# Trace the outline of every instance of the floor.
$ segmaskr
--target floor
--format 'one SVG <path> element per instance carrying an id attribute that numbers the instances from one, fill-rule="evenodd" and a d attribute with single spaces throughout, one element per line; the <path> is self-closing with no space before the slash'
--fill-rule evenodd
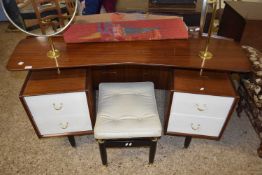
<path id="1" fill-rule="evenodd" d="M 38 139 L 18 98 L 18 95 L 27 72 L 8 72 L 5 67 L 9 58 L 15 46 L 25 35 L 19 32 L 5 32 L 8 23 L 0 23 L 0 120 L 0 175 L 24 174 L 28 175 L 53 174 L 86 174 L 90 175 L 94 174 L 98 175 L 137 174 L 169 174 L 185 175 L 189 174 L 198 175 L 213 175 L 218 174 L 227 175 L 246 175 L 250 174 L 255 175 L 262 175 L 262 159 L 258 158 L 256 151 L 259 144 L 259 139 L 250 124 L 246 116 L 239 118 L 234 113 L 220 141 L 216 141 L 200 139 L 193 139 L 189 148 L 184 150 L 183 146 L 184 138 L 180 137 L 162 136 L 158 145 L 155 161 L 154 165 L 148 165 L 148 148 L 118 149 L 109 149 L 108 154 L 108 159 L 109 163 L 108 167 L 102 166 L 99 153 L 98 146 L 92 135 L 86 136 L 76 137 L 77 144 L 77 148 L 72 148 L 66 138 L 62 137 L 58 138 Z M 165 96 L 165 92 L 157 90 L 156 93 L 160 116 L 163 118 Z"/>

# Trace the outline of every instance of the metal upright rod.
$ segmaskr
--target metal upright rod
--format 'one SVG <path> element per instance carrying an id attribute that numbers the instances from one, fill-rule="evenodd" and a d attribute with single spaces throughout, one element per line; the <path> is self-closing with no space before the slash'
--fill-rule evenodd
<path id="1" fill-rule="evenodd" d="M 51 37 L 48 37 L 48 41 L 50 45 L 53 52 L 55 52 L 55 50 L 53 42 Z"/>
<path id="2" fill-rule="evenodd" d="M 212 15 L 209 27 L 208 34 L 205 45 L 205 50 L 201 52 L 200 51 L 200 56 L 202 59 L 200 74 L 201 77 L 203 73 L 203 67 L 204 69 L 206 59 L 211 59 L 212 57 L 212 53 L 208 51 L 211 37 L 214 24 L 215 17 L 217 5 L 217 1 L 215 0 L 209 0 L 213 5 Z"/>
<path id="3" fill-rule="evenodd" d="M 217 4 L 216 0 L 214 0 L 213 4 L 213 8 L 212 15 L 209 28 L 208 32 L 208 36 L 206 41 L 206 45 L 205 52 L 207 52 L 209 47 L 210 39 L 211 37 L 214 24 L 215 17 Z"/>
<path id="4" fill-rule="evenodd" d="M 201 37 L 204 31 L 204 28 L 206 19 L 207 9 L 207 0 L 203 0 L 202 2 L 202 6 L 200 20 L 200 29 L 199 34 Z"/>
<path id="5" fill-rule="evenodd" d="M 57 58 L 59 58 L 60 54 L 59 50 L 55 49 L 54 44 L 51 37 L 48 37 L 48 41 L 50 45 L 51 49 L 51 50 L 48 51 L 47 54 L 48 57 L 55 60 L 55 62 L 57 69 L 57 73 L 59 74 L 61 73 L 59 68 L 59 64 Z"/>

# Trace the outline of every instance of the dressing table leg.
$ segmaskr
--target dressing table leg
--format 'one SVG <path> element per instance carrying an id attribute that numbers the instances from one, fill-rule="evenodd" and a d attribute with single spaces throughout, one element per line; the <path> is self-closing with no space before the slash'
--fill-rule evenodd
<path id="1" fill-rule="evenodd" d="M 68 141 L 69 139 L 70 144 L 72 147 L 76 147 L 76 144 L 74 136 L 68 136 Z"/>
<path id="2" fill-rule="evenodd" d="M 191 142 L 192 138 L 191 136 L 187 136 L 185 137 L 184 148 L 188 148 Z"/>
<path id="3" fill-rule="evenodd" d="M 257 150 L 258 155 L 261 159 L 262 157 L 262 141 L 260 145 L 260 146 Z"/>
<path id="4" fill-rule="evenodd" d="M 241 115 L 241 114 L 244 108 L 244 100 L 241 94 L 242 94 L 242 90 L 240 86 L 238 89 L 239 95 L 240 93 L 240 98 L 238 104 L 237 105 L 237 109 L 236 107 L 237 114 L 240 119 Z"/>
<path id="5" fill-rule="evenodd" d="M 99 141 L 99 143 L 98 141 L 99 145 L 100 154 L 102 162 L 103 165 L 107 165 L 107 156 L 106 147 L 104 141 Z"/>

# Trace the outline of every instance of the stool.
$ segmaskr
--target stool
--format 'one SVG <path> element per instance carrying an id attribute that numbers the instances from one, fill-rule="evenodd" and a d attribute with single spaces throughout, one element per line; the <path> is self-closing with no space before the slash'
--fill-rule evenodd
<path id="1" fill-rule="evenodd" d="M 155 155 L 158 137 L 160 138 L 162 129 L 158 113 L 157 108 L 154 90 L 154 86 L 152 82 L 137 82 L 133 83 L 101 83 L 99 86 L 98 109 L 96 121 L 94 129 L 94 136 L 97 140 L 99 145 L 100 153 L 103 165 L 107 165 L 107 157 L 106 148 L 113 147 L 150 147 L 149 159 L 149 163 L 153 163 Z"/>

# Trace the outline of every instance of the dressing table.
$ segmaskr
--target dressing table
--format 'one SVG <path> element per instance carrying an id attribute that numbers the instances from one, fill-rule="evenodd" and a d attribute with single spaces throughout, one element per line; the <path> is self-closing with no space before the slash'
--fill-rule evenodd
<path id="1" fill-rule="evenodd" d="M 198 56 L 199 51 L 203 49 L 205 42 L 205 38 L 191 38 L 187 40 L 171 40 L 149 41 L 112 42 L 98 43 L 83 43 L 65 44 L 61 35 L 56 37 L 52 37 L 55 47 L 61 51 L 59 60 L 59 68 L 74 68 L 81 67 L 96 68 L 106 66 L 123 66 L 125 65 L 150 66 L 173 69 L 178 68 L 200 70 L 202 60 Z M 56 68 L 53 60 L 47 58 L 46 53 L 51 49 L 45 37 L 29 37 L 20 41 L 16 47 L 9 60 L 6 68 L 11 71 L 52 69 Z M 210 44 L 210 50 L 214 55 L 213 59 L 207 61 L 205 67 L 206 70 L 220 71 L 225 72 L 249 72 L 251 66 L 244 52 L 238 43 L 228 40 L 217 38 L 212 38 L 212 42 Z"/>
<path id="2" fill-rule="evenodd" d="M 210 50 L 214 54 L 214 58 L 207 61 L 204 70 L 204 78 L 198 76 L 201 68 L 201 60 L 198 55 L 198 51 L 202 49 L 205 39 L 197 38 L 191 38 L 187 40 L 136 41 L 126 42 L 113 42 L 99 43 L 65 44 L 61 36 L 53 37 L 53 41 L 57 49 L 61 50 L 61 54 L 58 60 L 61 71 L 60 75 L 56 74 L 56 66 L 54 60 L 48 59 L 45 53 L 50 49 L 46 38 L 36 37 L 29 37 L 21 41 L 16 47 L 7 64 L 7 69 L 11 71 L 30 71 L 21 92 L 20 98 L 27 112 L 36 132 L 39 137 L 62 136 L 68 136 L 73 146 L 75 146 L 73 135 L 93 134 L 92 128 L 95 122 L 95 92 L 100 82 L 135 82 L 150 81 L 154 83 L 156 89 L 163 89 L 168 91 L 167 109 L 166 109 L 164 134 L 186 136 L 185 147 L 189 147 L 188 146 L 192 137 L 198 137 L 219 140 L 224 130 L 238 99 L 238 96 L 230 80 L 229 74 L 234 72 L 239 73 L 245 73 L 250 71 L 250 63 L 240 45 L 232 41 L 219 38 L 214 38 L 210 44 Z M 217 97 L 226 96 L 230 99 L 227 106 L 223 104 L 223 100 L 216 104 L 208 110 L 217 108 L 217 111 L 213 111 L 214 115 L 224 113 L 220 118 L 219 126 L 216 122 L 217 118 L 207 120 L 203 122 L 198 121 L 195 115 L 187 114 L 184 116 L 191 115 L 183 121 L 179 121 L 183 123 L 187 122 L 193 133 L 186 130 L 176 130 L 172 131 L 173 124 L 176 123 L 176 119 L 172 118 L 172 103 L 177 99 L 173 97 L 175 91 L 186 92 L 190 96 L 183 99 L 186 101 L 191 101 L 190 95 L 199 94 L 210 96 L 214 99 Z M 48 125 L 48 121 L 40 121 L 36 115 L 38 108 L 34 107 L 40 99 L 48 95 L 50 99 L 46 100 L 49 106 L 54 112 L 59 113 L 60 109 L 70 107 L 69 111 L 74 110 L 79 108 L 76 118 L 57 119 L 56 129 L 52 128 L 45 133 L 42 126 Z M 70 99 L 65 99 L 65 102 L 57 101 L 57 96 L 61 95 L 65 97 L 78 92 L 83 95 L 67 106 L 66 105 Z M 209 100 L 199 106 L 201 114 L 202 108 L 209 108 Z M 40 98 L 30 103 L 28 98 L 35 96 Z M 217 127 L 215 134 L 210 134 L 213 126 Z M 80 123 L 90 123 L 81 129 Z M 219 111 L 224 109 L 218 106 L 224 105 L 226 111 Z M 80 104 L 85 104 L 81 109 Z M 185 89 L 181 88 L 183 86 L 187 87 Z M 39 103 L 43 107 L 45 104 Z M 209 126 L 211 130 L 205 128 Z M 205 129 L 205 133 L 200 131 Z M 188 121 L 189 118 L 194 119 Z"/>

